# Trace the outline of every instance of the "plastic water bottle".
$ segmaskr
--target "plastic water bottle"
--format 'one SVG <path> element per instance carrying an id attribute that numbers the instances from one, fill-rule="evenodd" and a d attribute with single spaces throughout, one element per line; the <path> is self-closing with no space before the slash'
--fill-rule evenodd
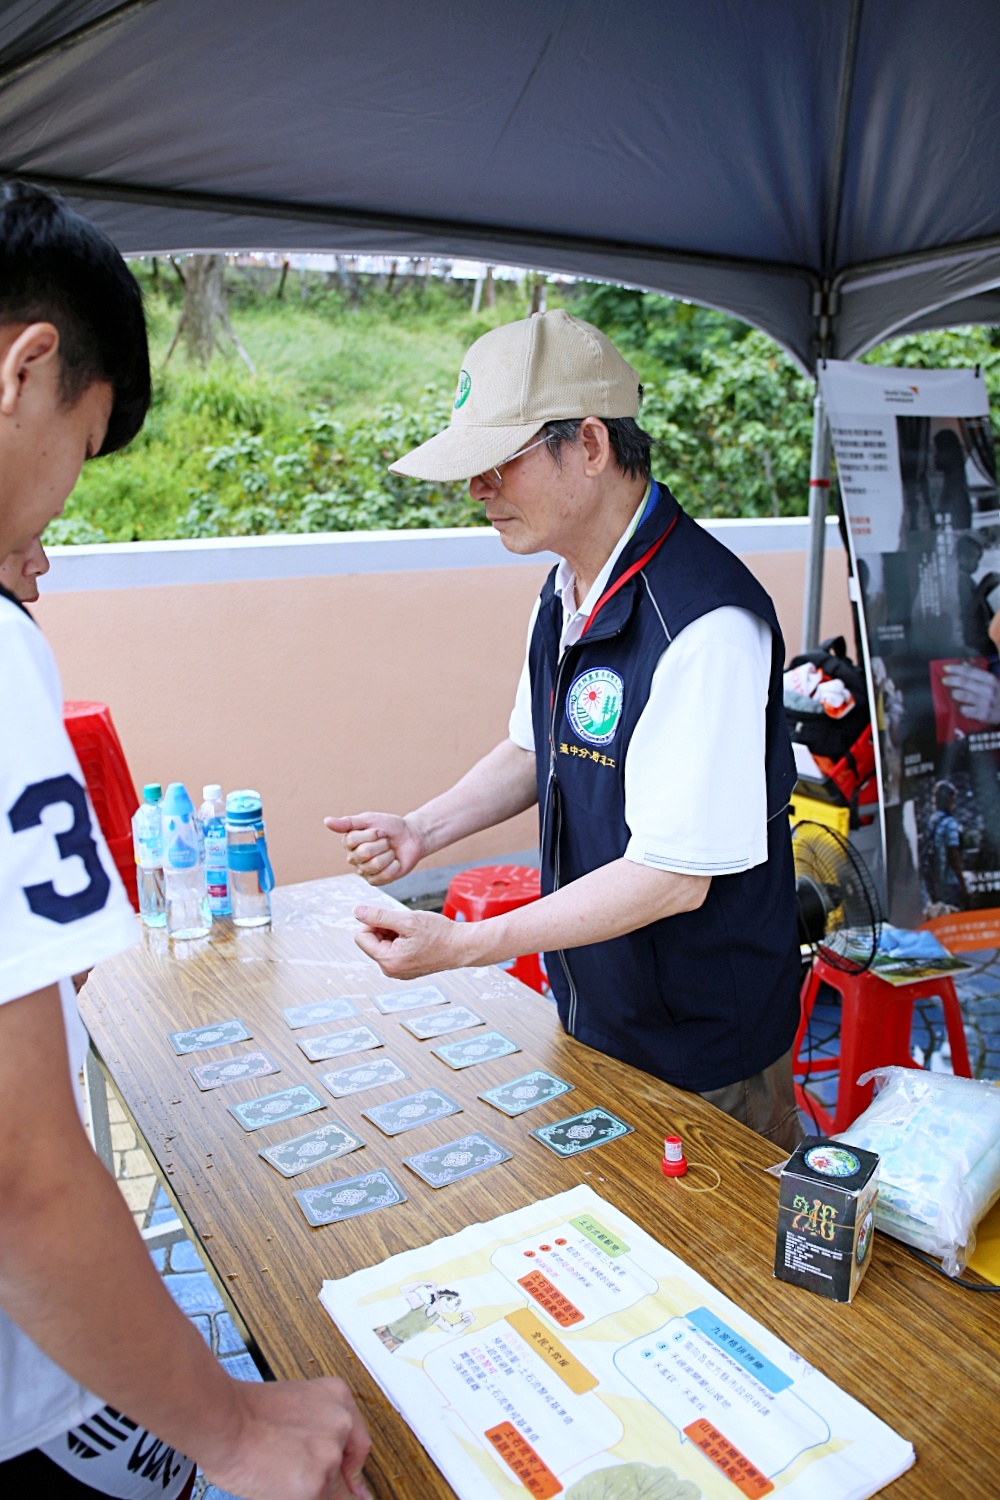
<path id="1" fill-rule="evenodd" d="M 260 794 L 255 791 L 243 790 L 230 793 L 226 799 L 226 826 L 231 907 L 234 925 L 241 927 L 254 927 L 268 924 L 271 919 L 270 892 L 275 884 L 268 855 Z"/>
<path id="2" fill-rule="evenodd" d="M 212 919 L 207 893 L 202 839 L 191 799 L 183 783 L 170 783 L 161 804 L 163 839 L 163 859 L 166 905 L 166 923 L 168 934 L 177 940 L 203 937 L 210 932 Z"/>
<path id="3" fill-rule="evenodd" d="M 222 790 L 220 784 L 208 784 L 203 789 L 203 802 L 198 814 L 203 837 L 206 869 L 206 881 L 210 908 L 213 918 L 228 917 L 231 912 L 228 877 L 227 840 L 225 818 L 225 805 L 222 798 Z"/>
<path id="4" fill-rule="evenodd" d="M 166 913 L 164 889 L 162 830 L 160 807 L 162 788 L 157 782 L 143 786 L 143 801 L 132 819 L 133 844 L 141 919 L 146 926 L 163 927 L 166 922 Z"/>

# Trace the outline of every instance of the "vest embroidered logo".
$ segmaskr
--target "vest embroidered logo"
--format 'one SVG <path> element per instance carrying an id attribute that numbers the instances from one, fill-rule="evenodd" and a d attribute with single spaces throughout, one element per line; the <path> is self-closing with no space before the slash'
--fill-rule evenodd
<path id="1" fill-rule="evenodd" d="M 606 745 L 614 738 L 621 714 L 623 701 L 623 680 L 616 672 L 605 668 L 596 668 L 583 673 L 575 679 L 567 693 L 566 710 L 572 728 L 581 739 L 595 745 Z"/>

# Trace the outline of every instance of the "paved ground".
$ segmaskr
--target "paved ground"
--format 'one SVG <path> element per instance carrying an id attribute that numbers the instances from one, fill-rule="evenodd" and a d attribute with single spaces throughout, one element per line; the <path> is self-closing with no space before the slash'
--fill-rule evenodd
<path id="1" fill-rule="evenodd" d="M 165 1250 L 153 1251 L 153 1258 L 176 1302 L 192 1320 L 222 1363 L 237 1378 L 256 1381 L 261 1378 L 193 1245 L 185 1240 Z M 1000 954 L 968 955 L 976 970 L 957 984 L 974 1077 L 1000 1079 Z M 117 1177 L 123 1193 L 141 1229 L 175 1217 L 151 1166 L 115 1098 L 108 1098 Z M 935 1071 L 952 1071 L 941 1008 L 937 1001 L 926 1001 L 915 1009 L 911 1048 L 916 1060 Z M 811 1031 L 812 1055 L 817 1058 L 835 1055 L 839 1038 L 839 1004 L 833 996 L 815 1008 Z M 194 1500 L 233 1500 L 199 1477 Z M 832 1103 L 836 1090 L 836 1075 L 831 1073 L 816 1089 L 822 1101 Z M 805 1129 L 814 1128 L 804 1115 Z"/>

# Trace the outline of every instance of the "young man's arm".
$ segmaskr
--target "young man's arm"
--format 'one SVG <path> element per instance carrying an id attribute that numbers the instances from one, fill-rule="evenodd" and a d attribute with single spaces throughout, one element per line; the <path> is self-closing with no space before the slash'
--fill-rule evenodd
<path id="1" fill-rule="evenodd" d="M 477 922 L 457 923 L 434 913 L 358 905 L 354 916 L 367 925 L 355 935 L 355 942 L 393 979 L 409 979 L 454 968 L 495 964 L 526 953 L 564 949 L 610 940 L 661 919 L 700 907 L 707 895 L 712 879 L 652 869 L 622 857 L 593 871 L 544 898 L 507 914 Z"/>
<path id="2" fill-rule="evenodd" d="M 27 1336 L 79 1382 L 200 1464 L 214 1485 L 252 1500 L 337 1500 L 367 1493 L 359 1476 L 369 1448 L 367 1432 L 344 1383 L 329 1379 L 260 1385 L 232 1380 L 219 1366 L 194 1326 L 175 1306 L 134 1227 L 120 1191 L 91 1148 L 80 1123 L 70 1079 L 59 991 L 55 985 L 0 1006 L 0 1097 L 4 1105 L 4 1126 L 0 1134 L 0 1305 Z"/>
<path id="3" fill-rule="evenodd" d="M 403 817 L 391 813 L 371 812 L 324 819 L 327 828 L 342 835 L 349 862 L 371 885 L 381 886 L 408 874 L 420 860 L 468 835 L 503 822 L 534 805 L 537 799 L 535 755 L 506 738 L 445 793 Z"/>

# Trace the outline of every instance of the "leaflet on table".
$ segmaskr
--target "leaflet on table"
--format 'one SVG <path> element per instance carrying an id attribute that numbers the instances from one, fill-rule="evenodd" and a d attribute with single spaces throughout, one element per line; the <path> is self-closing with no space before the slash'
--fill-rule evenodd
<path id="1" fill-rule="evenodd" d="M 463 1500 L 513 1500 L 525 1492 L 539 1500 L 563 1494 L 570 1500 L 713 1500 L 780 1494 L 786 1500 L 865 1500 L 914 1463 L 913 1448 L 588 1187 L 582 1186 L 324 1285 L 320 1300 Z"/>

